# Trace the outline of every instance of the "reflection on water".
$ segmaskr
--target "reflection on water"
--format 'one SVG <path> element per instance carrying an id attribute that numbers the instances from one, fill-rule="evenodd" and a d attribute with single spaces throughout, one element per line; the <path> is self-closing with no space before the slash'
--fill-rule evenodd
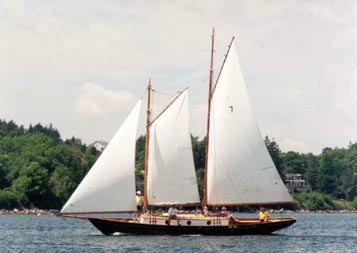
<path id="1" fill-rule="evenodd" d="M 62 252 L 80 253 L 87 252 L 186 252 L 273 252 L 355 252 L 357 248 L 357 219 L 356 214 L 293 214 L 299 220 L 292 226 L 269 236 L 204 236 L 196 235 L 174 236 L 138 236 L 119 233 L 113 236 L 104 236 L 91 225 L 88 221 L 82 220 L 60 218 L 52 216 L 0 216 L 0 237 L 1 253 L 25 252 L 29 253 Z"/>

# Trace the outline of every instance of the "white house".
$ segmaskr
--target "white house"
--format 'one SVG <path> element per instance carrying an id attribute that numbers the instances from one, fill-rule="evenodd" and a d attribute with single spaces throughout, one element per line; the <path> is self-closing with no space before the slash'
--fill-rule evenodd
<path id="1" fill-rule="evenodd" d="M 305 191 L 309 191 L 311 190 L 311 186 L 303 179 L 301 174 L 290 174 L 290 173 L 285 175 L 286 180 L 285 181 L 287 187 L 289 192 L 291 193 L 292 192 L 299 191 L 297 192 Z"/>
<path id="2" fill-rule="evenodd" d="M 105 149 L 108 144 L 107 142 L 103 141 L 96 141 L 90 145 L 94 146 L 96 150 L 101 152 Z"/>

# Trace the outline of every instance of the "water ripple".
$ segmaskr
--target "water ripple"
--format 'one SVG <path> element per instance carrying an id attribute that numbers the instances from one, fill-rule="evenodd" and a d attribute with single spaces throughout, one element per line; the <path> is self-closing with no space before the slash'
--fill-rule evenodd
<path id="1" fill-rule="evenodd" d="M 191 252 L 199 253 L 208 252 L 257 252 L 261 253 L 266 252 L 324 252 L 328 253 L 343 252 L 355 252 L 357 245 L 357 220 L 355 214 L 294 214 L 298 219 L 297 223 L 292 226 L 273 235 L 268 236 L 258 235 L 236 236 L 208 236 L 196 235 L 174 236 L 140 236 L 123 234 L 119 233 L 113 236 L 104 236 L 87 221 L 81 220 L 59 218 L 52 216 L 0 216 L 0 237 L 1 253 L 38 253 L 55 252 L 66 253 L 129 252 L 163 252 L 176 252 L 180 253 Z"/>

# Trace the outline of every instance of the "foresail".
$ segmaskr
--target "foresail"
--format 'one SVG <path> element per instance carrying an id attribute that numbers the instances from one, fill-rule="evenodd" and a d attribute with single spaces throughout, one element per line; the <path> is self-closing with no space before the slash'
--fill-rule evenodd
<path id="1" fill-rule="evenodd" d="M 112 212 L 127 212 L 136 210 L 135 189 L 135 151 L 136 137 L 141 106 L 141 99 L 136 105 L 114 136 L 106 148 L 91 169 L 84 178 L 70 198 L 61 210 L 62 213 L 89 213 Z"/>
<path id="2" fill-rule="evenodd" d="M 188 93 L 186 89 L 158 119 L 153 122 L 150 128 L 149 156 L 148 169 L 148 205 L 188 204 L 195 203 L 199 203 L 199 197 L 196 176 L 194 166 L 191 140 L 189 128 Z"/>
<path id="3" fill-rule="evenodd" d="M 264 143 L 251 108 L 248 96 L 234 45 L 233 44 L 228 55 L 219 80 L 212 97 L 209 140 L 207 184 L 207 196 L 209 205 L 232 205 L 253 204 L 276 203 L 291 202 L 292 199 L 281 179 Z"/>

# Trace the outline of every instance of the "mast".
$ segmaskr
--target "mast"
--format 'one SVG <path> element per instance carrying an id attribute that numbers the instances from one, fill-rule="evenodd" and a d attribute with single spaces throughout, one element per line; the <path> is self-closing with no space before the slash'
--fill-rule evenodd
<path id="1" fill-rule="evenodd" d="M 151 102 L 151 89 L 152 91 L 151 84 L 151 79 L 149 79 L 147 90 L 147 105 L 146 124 L 146 132 L 145 151 L 145 165 L 144 184 L 144 208 L 147 209 L 148 203 L 148 195 L 147 191 L 148 187 L 147 185 L 148 165 L 149 148 L 150 132 L 150 120 L 151 110 L 150 106 Z"/>
<path id="2" fill-rule="evenodd" d="M 213 64 L 214 44 L 214 28 L 212 29 L 211 44 L 211 51 L 209 81 L 208 102 L 207 124 L 206 136 L 205 159 L 204 178 L 203 191 L 202 206 L 206 206 L 207 204 L 207 178 L 208 158 L 209 139 L 210 119 L 210 115 L 211 103 L 212 93 L 213 73 Z"/>

